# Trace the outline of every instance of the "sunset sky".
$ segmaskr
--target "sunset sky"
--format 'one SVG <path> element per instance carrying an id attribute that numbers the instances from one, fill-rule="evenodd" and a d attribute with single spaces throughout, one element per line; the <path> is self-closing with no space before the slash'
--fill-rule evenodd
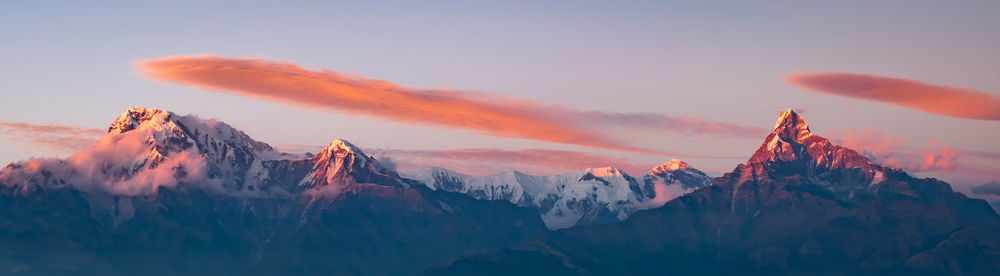
<path id="1" fill-rule="evenodd" d="M 764 7 L 748 3 L 585 2 L 435 2 L 361 3 L 259 2 L 143 4 L 120 3 L 113 8 L 74 2 L 3 1 L 0 10 L 0 164 L 41 156 L 66 156 L 96 140 L 119 114 L 135 105 L 223 120 L 259 140 L 292 151 L 318 149 L 338 137 L 398 160 L 425 160 L 475 174 L 514 168 L 543 174 L 612 164 L 637 174 L 675 157 L 713 174 L 726 172 L 747 159 L 773 125 L 779 111 L 792 108 L 802 114 L 814 132 L 874 157 L 885 164 L 950 181 L 958 190 L 1000 179 L 1000 22 L 998 0 L 953 6 L 943 1 L 838 1 L 821 5 L 790 2 Z"/>

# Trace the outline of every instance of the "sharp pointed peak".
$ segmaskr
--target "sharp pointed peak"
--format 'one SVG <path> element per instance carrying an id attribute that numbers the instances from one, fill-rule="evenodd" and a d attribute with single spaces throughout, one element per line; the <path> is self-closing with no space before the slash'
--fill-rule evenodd
<path id="1" fill-rule="evenodd" d="M 327 146 L 330 147 L 344 147 L 357 148 L 353 144 L 346 140 L 342 139 L 335 139 Z"/>
<path id="2" fill-rule="evenodd" d="M 870 160 L 855 151 L 841 147 L 832 143 L 822 136 L 811 133 L 809 126 L 802 118 L 791 109 L 781 112 L 775 128 L 758 149 L 746 163 L 756 163 L 768 166 L 773 163 L 804 161 L 815 162 L 818 166 L 838 168 L 860 167 L 867 171 L 878 169 Z"/>
<path id="3" fill-rule="evenodd" d="M 313 170 L 306 178 L 299 182 L 299 186 L 314 187 L 320 187 L 334 184 L 339 185 L 347 185 L 351 183 L 380 183 L 399 183 L 397 179 L 392 179 L 399 176 L 385 168 L 374 158 L 365 154 L 360 148 L 343 139 L 336 139 L 311 159 L 314 161 Z"/>
<path id="4" fill-rule="evenodd" d="M 339 158 L 343 158 L 349 155 L 353 155 L 357 158 L 368 160 L 372 158 L 363 152 L 360 147 L 356 146 L 348 141 L 343 139 L 336 139 L 320 151 L 315 157 L 316 158 L 327 159 L 336 157 Z"/>
<path id="5" fill-rule="evenodd" d="M 775 124 L 774 129 L 778 129 L 784 126 L 785 127 L 790 126 L 797 127 L 801 127 L 808 128 L 808 124 L 804 121 L 800 115 L 795 112 L 792 108 L 788 108 L 790 109 L 780 111 L 778 119 Z"/>
<path id="6" fill-rule="evenodd" d="M 356 146 L 348 141 L 343 139 L 335 139 L 329 144 L 324 148 L 324 151 L 329 151 L 344 150 L 352 152 L 360 152 L 360 148 Z"/>
<path id="7" fill-rule="evenodd" d="M 772 132 L 782 139 L 788 141 L 798 141 L 809 137 L 813 135 L 810 130 L 808 125 L 803 118 L 792 109 L 790 108 L 780 112 L 779 117 Z"/>
<path id="8" fill-rule="evenodd" d="M 661 164 L 649 171 L 649 174 L 653 175 L 661 173 L 687 169 L 691 168 L 691 166 L 685 162 L 678 159 L 673 159 Z"/>

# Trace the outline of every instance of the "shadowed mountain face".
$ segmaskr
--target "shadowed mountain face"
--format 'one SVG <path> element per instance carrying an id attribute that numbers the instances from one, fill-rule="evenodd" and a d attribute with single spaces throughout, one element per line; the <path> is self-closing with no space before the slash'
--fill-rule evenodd
<path id="1" fill-rule="evenodd" d="M 782 113 L 774 130 L 748 161 L 723 176 L 713 180 L 713 184 L 671 201 L 660 208 L 637 212 L 622 223 L 575 227 L 545 235 L 531 243 L 527 250 L 508 250 L 462 258 L 429 270 L 426 274 L 462 274 L 493 267 L 511 273 L 540 269 L 559 274 L 633 274 L 710 273 L 747 274 L 799 273 L 844 274 L 850 273 L 901 274 L 909 273 L 994 275 L 1000 272 L 1000 219 L 985 201 L 968 198 L 952 190 L 948 184 L 934 179 L 918 179 L 899 171 L 874 164 L 854 151 L 831 144 L 827 139 L 811 133 L 807 124 L 790 110 Z"/>
<path id="2" fill-rule="evenodd" d="M 336 140 L 317 154 L 299 157 L 282 154 L 223 123 L 138 107 L 125 112 L 94 147 L 64 159 L 36 159 L 9 165 L 0 174 L 0 274 L 29 275 L 72 274 L 106 275 L 253 274 L 411 274 L 423 268 L 463 255 L 487 252 L 519 244 L 545 229 L 536 211 L 501 201 L 483 201 L 458 193 L 435 191 L 383 168 L 377 161 L 346 141 Z"/>

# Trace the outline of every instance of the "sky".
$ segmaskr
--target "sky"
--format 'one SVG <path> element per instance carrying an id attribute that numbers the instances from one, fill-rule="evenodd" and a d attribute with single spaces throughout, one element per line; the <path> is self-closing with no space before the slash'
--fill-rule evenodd
<path id="1" fill-rule="evenodd" d="M 728 172 L 757 148 L 782 109 L 797 109 L 815 132 L 869 153 L 881 162 L 908 169 L 918 175 L 942 178 L 967 194 L 973 186 L 1000 179 L 1000 100 L 1000 16 L 1000 1 L 838 1 L 831 3 L 784 1 L 726 3 L 719 1 L 389 1 L 312 2 L 308 1 L 172 1 L 168 3 L 49 1 L 2 1 L 0 13 L 0 164 L 41 156 L 68 156 L 130 107 L 138 105 L 222 120 L 265 142 L 287 149 L 315 149 L 339 138 L 389 155 L 449 157 L 477 154 L 490 157 L 474 163 L 503 163 L 490 168 L 515 169 L 535 163 L 537 174 L 608 162 L 638 173 L 675 157 L 714 174 Z M 272 83 L 252 83 L 254 74 L 289 76 L 290 69 L 298 76 L 313 76 L 319 91 L 354 87 L 369 98 L 311 93 Z M 239 63 L 247 72 L 239 77 L 189 69 L 192 63 L 204 71 Z M 550 163 L 581 158 L 594 161 L 555 166 Z M 481 174 L 491 169 L 469 169 Z"/>

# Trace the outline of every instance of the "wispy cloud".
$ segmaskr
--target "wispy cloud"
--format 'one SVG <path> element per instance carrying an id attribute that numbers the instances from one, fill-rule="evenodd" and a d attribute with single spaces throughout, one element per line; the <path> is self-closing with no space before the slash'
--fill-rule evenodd
<path id="1" fill-rule="evenodd" d="M 137 62 L 145 75 L 156 80 L 249 96 L 262 99 L 330 111 L 362 115 L 403 123 L 465 129 L 488 135 L 536 140 L 631 152 L 665 155 L 679 155 L 659 149 L 649 149 L 633 145 L 627 141 L 628 134 L 617 135 L 606 128 L 622 128 L 627 131 L 652 131 L 759 138 L 768 133 L 766 129 L 713 121 L 692 117 L 676 117 L 653 113 L 614 113 L 580 110 L 566 106 L 547 104 L 531 100 L 478 92 L 448 89 L 422 89 L 403 87 L 390 82 L 335 72 L 323 69 L 308 70 L 290 63 L 259 59 L 238 59 L 201 55 L 197 56 L 173 56 Z"/>
<path id="2" fill-rule="evenodd" d="M 833 95 L 897 105 L 930 113 L 961 118 L 987 120 L 1000 120 L 1000 98 L 996 95 L 971 89 L 935 85 L 913 80 L 862 74 L 838 72 L 824 72 L 820 73 L 795 73 L 786 77 L 787 82 L 803 89 Z"/>
<path id="3" fill-rule="evenodd" d="M 106 133 L 106 130 L 102 129 L 50 124 L 38 124 L 22 122 L 12 122 L 0 121 L 0 135 L 14 141 L 24 143 L 31 146 L 33 150 L 39 150 L 51 153 L 58 154 L 71 153 L 88 147 L 94 144 L 100 137 Z"/>

